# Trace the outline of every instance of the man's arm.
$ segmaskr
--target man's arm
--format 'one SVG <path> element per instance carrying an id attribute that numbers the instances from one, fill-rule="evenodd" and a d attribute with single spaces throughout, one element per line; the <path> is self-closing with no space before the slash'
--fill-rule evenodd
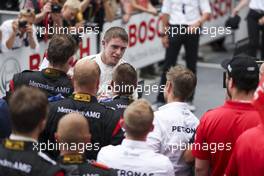
<path id="1" fill-rule="evenodd" d="M 234 8 L 232 12 L 232 16 L 233 16 L 237 15 L 239 11 L 247 5 L 248 5 L 249 1 L 250 0 L 240 0 L 239 4 Z"/>
<path id="2" fill-rule="evenodd" d="M 208 176 L 209 174 L 209 161 L 207 160 L 203 160 L 196 158 L 195 161 L 195 175 L 198 176 Z"/>
<path id="3" fill-rule="evenodd" d="M 8 49 L 12 49 L 13 47 L 13 46 L 16 36 L 18 28 L 18 21 L 16 20 L 15 19 L 12 23 L 12 32 L 8 34 L 11 34 L 7 37 L 7 41 L 3 36 L 3 42 L 6 42 L 4 43 L 6 48 Z M 8 29 L 7 28 L 5 32 L 4 28 L 5 29 L 3 26 L 2 30 L 3 28 L 3 35 L 6 31 L 7 32 Z"/>
<path id="4" fill-rule="evenodd" d="M 110 21 L 109 22 L 113 21 L 115 17 L 115 12 L 111 9 L 113 9 L 110 4 L 110 1 L 108 0 L 103 0 L 103 4 L 105 12 L 105 17 L 106 21 Z"/>

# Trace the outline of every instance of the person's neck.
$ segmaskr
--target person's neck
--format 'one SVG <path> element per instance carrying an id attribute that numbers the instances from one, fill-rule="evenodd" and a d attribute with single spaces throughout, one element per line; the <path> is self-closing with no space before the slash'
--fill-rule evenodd
<path id="1" fill-rule="evenodd" d="M 76 86 L 74 90 L 75 95 L 77 93 L 81 93 L 88 94 L 92 96 L 96 96 L 96 93 L 97 91 L 91 89 L 85 88 L 80 88 Z"/>
<path id="2" fill-rule="evenodd" d="M 184 102 L 182 100 L 178 98 L 171 95 L 170 94 L 167 98 L 167 103 L 178 102 Z"/>
<path id="3" fill-rule="evenodd" d="M 146 141 L 146 136 L 138 137 L 131 137 L 129 134 L 128 136 L 127 134 L 126 139 L 130 140 L 141 141 Z"/>
<path id="4" fill-rule="evenodd" d="M 104 64 L 109 65 L 109 63 L 107 63 L 107 60 L 104 52 L 102 52 L 101 55 L 101 59 Z"/>
<path id="5" fill-rule="evenodd" d="M 66 69 L 66 66 L 62 67 L 54 66 L 49 64 L 48 68 L 55 69 L 63 72 L 66 73 L 68 72 L 68 66 Z"/>
<path id="6" fill-rule="evenodd" d="M 254 93 L 254 92 L 245 93 L 243 92 L 235 92 L 232 96 L 231 100 L 233 101 L 248 102 L 252 101 Z"/>

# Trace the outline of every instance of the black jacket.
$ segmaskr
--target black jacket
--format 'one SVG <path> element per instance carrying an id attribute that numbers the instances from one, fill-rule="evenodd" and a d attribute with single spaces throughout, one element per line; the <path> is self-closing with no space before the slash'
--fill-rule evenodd
<path id="1" fill-rule="evenodd" d="M 50 142 L 54 143 L 55 139 L 54 138 L 54 133 L 56 132 L 58 123 L 62 116 L 69 113 L 74 112 L 78 112 L 82 114 L 89 120 L 90 130 L 92 136 L 91 139 L 92 147 L 90 147 L 88 151 L 86 151 L 88 159 L 96 159 L 98 153 L 101 147 L 111 144 L 116 145 L 120 144 L 124 136 L 123 132 L 119 124 L 120 117 L 116 115 L 114 109 L 105 106 L 99 103 L 96 98 L 87 94 L 74 94 L 73 97 L 65 99 L 60 101 L 52 102 L 50 106 L 50 111 L 46 127 L 42 135 L 40 140 L 43 142 Z M 54 150 L 47 153 L 54 159 L 58 156 L 58 151 Z"/>
<path id="2" fill-rule="evenodd" d="M 61 71 L 55 69 L 47 68 L 48 69 L 44 69 L 41 71 L 24 71 L 20 73 L 14 75 L 13 80 L 11 80 L 10 85 L 10 90 L 14 90 L 20 86 L 24 85 L 31 86 L 39 88 L 44 91 L 47 95 L 49 97 L 55 96 L 59 94 L 60 94 L 65 97 L 67 97 L 71 95 L 73 91 L 73 88 L 72 83 L 70 79 L 67 75 L 67 74 Z"/>
<path id="3" fill-rule="evenodd" d="M 128 105 L 133 102 L 132 96 L 129 96 L 123 95 L 121 96 L 117 96 L 113 98 L 113 100 L 105 102 L 102 102 L 102 104 L 103 104 L 110 107 L 114 108 L 116 113 L 117 114 L 121 117 L 123 117 L 123 114 Z"/>
<path id="4" fill-rule="evenodd" d="M 4 139 L 1 144 L 0 147 L 0 176 L 55 176 L 57 172 L 62 172 L 62 170 L 57 164 L 57 163 L 49 158 L 43 153 L 40 154 L 38 151 L 38 147 L 34 148 L 36 143 L 30 142 L 21 141 L 6 139 Z"/>

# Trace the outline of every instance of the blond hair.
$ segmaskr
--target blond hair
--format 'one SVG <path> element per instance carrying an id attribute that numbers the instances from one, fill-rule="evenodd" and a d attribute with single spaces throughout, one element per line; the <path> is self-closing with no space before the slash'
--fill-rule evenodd
<path id="1" fill-rule="evenodd" d="M 152 124 L 154 116 L 153 110 L 152 110 L 151 106 L 147 100 L 143 99 L 139 99 L 130 104 L 125 111 L 124 114 L 125 129 L 128 136 L 134 137 L 137 138 L 143 137 L 148 134 L 148 133 L 153 125 Z"/>
<path id="2" fill-rule="evenodd" d="M 78 0 L 67 0 L 64 4 L 64 8 L 66 6 L 75 10 L 79 11 L 80 10 L 81 2 Z"/>

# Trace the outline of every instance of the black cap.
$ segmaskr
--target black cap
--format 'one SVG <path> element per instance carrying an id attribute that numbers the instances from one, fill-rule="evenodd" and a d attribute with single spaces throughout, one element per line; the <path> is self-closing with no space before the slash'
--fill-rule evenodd
<path id="1" fill-rule="evenodd" d="M 258 64 L 254 58 L 245 56 L 236 56 L 232 59 L 230 59 L 224 60 L 221 64 L 221 65 L 228 73 L 228 75 L 234 78 L 241 77 L 243 77 L 243 75 L 254 75 L 258 76 L 259 72 Z"/>
<path id="2" fill-rule="evenodd" d="M 234 30 L 238 29 L 239 28 L 239 24 L 241 20 L 241 17 L 237 15 L 233 17 L 229 17 L 226 22 L 225 25 L 225 27 L 229 27 Z"/>

